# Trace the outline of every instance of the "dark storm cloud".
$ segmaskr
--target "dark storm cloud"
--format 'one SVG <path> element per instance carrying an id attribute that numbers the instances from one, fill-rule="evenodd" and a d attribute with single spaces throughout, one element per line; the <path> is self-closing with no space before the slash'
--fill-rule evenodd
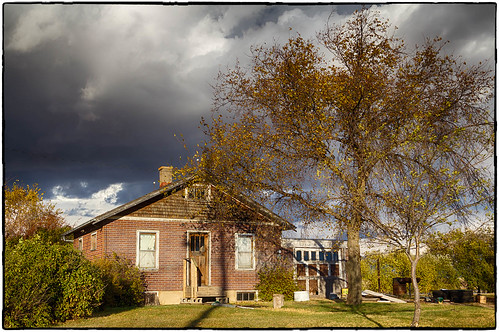
<path id="1" fill-rule="evenodd" d="M 4 9 L 4 146 L 5 181 L 19 179 L 28 184 L 37 182 L 44 191 L 71 214 L 87 217 L 117 204 L 126 202 L 157 188 L 157 168 L 162 165 L 182 166 L 187 156 L 194 154 L 197 144 L 203 141 L 203 133 L 198 127 L 201 116 L 209 117 L 213 82 L 218 70 L 233 65 L 237 58 L 243 63 L 248 60 L 250 45 L 277 42 L 282 44 L 297 33 L 306 38 L 314 38 L 317 32 L 323 29 L 329 16 L 333 23 L 343 19 L 360 5 L 280 5 L 168 6 L 146 5 L 77 5 L 5 4 Z M 451 41 L 455 51 L 477 59 L 493 56 L 494 26 L 495 7 L 475 5 L 377 5 L 383 15 L 400 28 L 401 35 L 409 43 L 421 43 L 424 36 L 440 35 Z M 185 151 L 182 144 L 173 134 L 183 135 L 190 151 Z"/>
<path id="2" fill-rule="evenodd" d="M 256 5 L 254 7 L 255 13 L 252 15 L 244 16 L 227 32 L 226 37 L 229 38 L 242 38 L 248 30 L 263 28 L 266 25 L 272 23 L 276 24 L 284 13 L 295 10 L 299 10 L 311 17 L 319 12 L 330 13 L 335 7 L 328 5 L 299 5 L 288 4 L 279 6 L 271 5 L 264 6 Z M 213 13 L 214 17 L 219 18 L 223 15 L 227 15 L 227 7 L 221 7 L 218 11 Z M 246 6 L 240 8 L 248 8 Z"/>
<path id="3" fill-rule="evenodd" d="M 439 4 L 426 4 L 422 3 L 414 6 L 402 5 L 395 11 L 396 15 L 390 16 L 390 21 L 399 28 L 397 34 L 404 39 L 408 48 L 412 48 L 417 44 L 421 45 L 426 38 L 441 37 L 443 41 L 451 42 L 446 46 L 445 51 L 456 56 L 461 56 L 469 62 L 477 63 L 486 59 L 493 62 L 495 39 L 495 25 L 496 5 L 492 3 L 475 3 L 461 4 L 457 3 Z M 382 13 L 385 13 L 384 9 L 391 10 L 396 6 L 380 6 Z M 407 8 L 406 10 L 400 8 Z"/>
<path id="4" fill-rule="evenodd" d="M 93 36 L 84 34 L 74 29 L 63 35 L 53 31 L 57 38 L 47 37 L 45 41 L 40 43 L 34 38 L 18 45 L 17 49 L 7 47 L 5 59 L 4 119 L 5 123 L 4 139 L 6 172 L 6 180 L 21 178 L 26 183 L 38 182 L 46 191 L 55 183 L 62 183 L 68 195 L 90 194 L 114 182 L 145 181 L 144 174 L 144 165 L 179 164 L 179 156 L 185 153 L 181 144 L 174 140 L 173 134 L 193 132 L 197 127 L 200 110 L 189 109 L 188 102 L 195 100 L 200 93 L 198 86 L 204 84 L 196 82 L 189 87 L 185 79 L 178 78 L 175 71 L 160 61 L 155 60 L 123 64 L 117 67 L 112 58 L 106 64 L 92 57 L 92 52 L 99 56 L 99 38 L 92 40 Z M 15 17 L 23 13 L 20 8 L 30 10 L 31 6 L 7 6 L 6 15 L 9 19 L 5 31 L 7 45 L 15 40 Z M 115 53 L 147 52 L 144 44 L 127 45 L 127 34 L 133 35 L 137 27 L 132 23 L 122 37 Z M 80 14 L 72 7 L 70 12 L 62 12 L 61 20 L 90 18 Z M 107 67 L 113 69 L 102 76 L 111 82 L 98 86 L 99 72 Z M 97 78 L 97 87 L 107 90 L 103 95 L 98 91 L 89 91 L 89 83 Z M 88 27 L 89 22 L 73 20 L 71 27 Z M 81 180 L 90 184 L 85 191 L 78 184 Z M 95 11 L 89 16 L 102 19 L 102 13 Z M 147 178 L 147 183 L 151 183 L 158 175 Z M 194 112 L 196 121 L 187 115 Z M 118 38 L 114 32 L 108 38 Z M 202 94 L 208 91 L 207 83 Z M 123 61 L 116 57 L 116 62 Z"/>

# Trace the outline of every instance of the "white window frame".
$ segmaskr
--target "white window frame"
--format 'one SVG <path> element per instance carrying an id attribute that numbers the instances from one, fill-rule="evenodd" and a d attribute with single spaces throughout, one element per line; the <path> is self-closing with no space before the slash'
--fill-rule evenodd
<path id="1" fill-rule="evenodd" d="M 237 298 L 239 294 L 247 294 L 251 293 L 254 294 L 254 300 L 248 300 L 251 301 L 257 301 L 258 299 L 258 291 L 256 290 L 237 290 L 236 293 L 236 302 L 244 301 L 248 301 L 246 300 L 238 300 Z"/>
<path id="2" fill-rule="evenodd" d="M 255 261 L 255 235 L 252 233 L 236 233 L 235 236 L 235 269 L 238 270 L 255 270 L 256 266 Z M 252 267 L 239 267 L 238 260 L 239 262 L 239 254 L 238 241 L 239 237 L 251 237 L 251 242 L 252 246 L 251 255 Z"/>
<path id="3" fill-rule="evenodd" d="M 149 271 L 154 271 L 159 269 L 159 236 L 160 232 L 156 230 L 137 230 L 136 233 L 136 265 L 140 270 Z M 147 233 L 151 234 L 154 233 L 155 235 L 155 266 L 151 268 L 152 267 L 146 268 L 148 267 L 140 267 L 140 260 L 139 262 L 140 254 L 140 235 L 143 233 Z"/>
<path id="4" fill-rule="evenodd" d="M 185 190 L 184 195 L 185 199 L 193 201 L 210 201 L 211 199 L 211 187 L 210 185 L 202 184 L 194 184 L 190 186 L 185 188 Z M 194 196 L 193 198 L 189 198 L 190 194 L 192 190 L 200 189 L 200 188 L 205 190 L 205 196 L 204 198 L 194 197 L 197 195 L 192 195 Z"/>
<path id="5" fill-rule="evenodd" d="M 93 251 L 97 250 L 98 243 L 97 232 L 93 232 L 95 233 L 91 233 L 90 238 L 90 250 Z M 94 240 L 95 242 L 95 247 L 93 247 L 94 243 Z M 95 240 L 94 239 L 95 236 Z"/>
<path id="6" fill-rule="evenodd" d="M 79 251 L 83 251 L 83 237 L 79 237 L 81 238 L 78 238 L 78 249 Z"/>

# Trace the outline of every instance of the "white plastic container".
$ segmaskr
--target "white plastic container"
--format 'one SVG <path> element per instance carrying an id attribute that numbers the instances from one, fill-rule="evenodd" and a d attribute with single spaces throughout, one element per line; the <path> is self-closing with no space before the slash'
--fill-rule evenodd
<path id="1" fill-rule="evenodd" d="M 309 292 L 307 291 L 298 291 L 294 292 L 294 301 L 309 301 Z"/>

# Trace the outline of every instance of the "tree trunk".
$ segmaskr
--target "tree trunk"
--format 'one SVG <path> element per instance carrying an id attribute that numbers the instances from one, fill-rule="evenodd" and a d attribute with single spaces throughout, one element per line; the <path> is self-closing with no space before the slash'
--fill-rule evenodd
<path id="1" fill-rule="evenodd" d="M 346 268 L 348 288 L 347 304 L 356 306 L 362 304 L 362 283 L 360 259 L 360 235 L 358 223 L 354 222 L 349 222 L 347 226 L 347 235 L 348 257 L 346 263 Z"/>
<path id="2" fill-rule="evenodd" d="M 414 311 L 413 320 L 411 324 L 411 327 L 418 327 L 421 313 L 420 293 L 416 275 L 416 271 L 417 265 L 419 258 L 419 254 L 416 254 L 416 257 L 413 261 L 411 258 L 411 274 L 412 282 L 414 289 L 414 301 L 415 307 Z"/>

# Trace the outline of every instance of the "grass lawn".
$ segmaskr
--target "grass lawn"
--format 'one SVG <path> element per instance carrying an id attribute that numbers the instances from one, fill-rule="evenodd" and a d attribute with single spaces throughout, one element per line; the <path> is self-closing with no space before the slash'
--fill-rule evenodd
<path id="1" fill-rule="evenodd" d="M 96 313 L 93 317 L 71 321 L 57 326 L 59 328 L 302 328 L 325 327 L 369 327 L 402 327 L 409 328 L 412 320 L 414 304 L 364 303 L 357 309 L 350 308 L 343 303 L 326 300 L 314 300 L 306 302 L 286 302 L 282 309 L 272 309 L 272 303 L 266 302 L 248 302 L 240 304 L 255 309 L 233 308 L 219 306 L 186 304 L 165 306 L 153 306 L 133 308 L 115 308 Z M 486 306 L 475 304 L 444 304 L 422 303 L 422 313 L 420 321 L 420 327 L 441 328 L 495 328 L 495 306 Z"/>

